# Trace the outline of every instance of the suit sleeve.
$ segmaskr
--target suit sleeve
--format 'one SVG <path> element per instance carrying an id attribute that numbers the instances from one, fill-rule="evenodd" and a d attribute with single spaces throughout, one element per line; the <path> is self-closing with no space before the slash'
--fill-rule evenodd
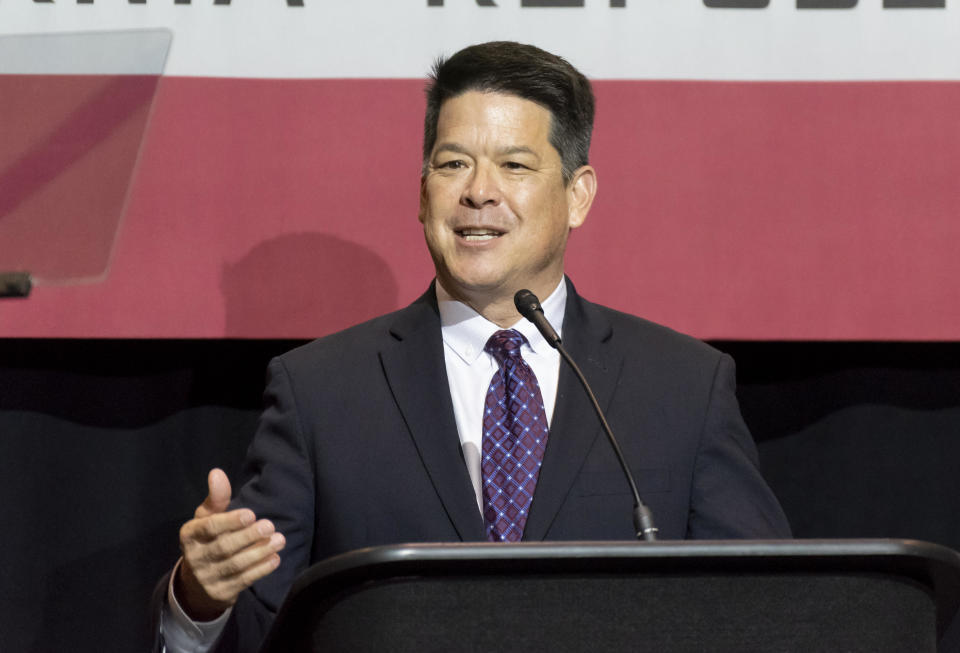
<path id="1" fill-rule="evenodd" d="M 699 539 L 762 539 L 791 537 L 790 526 L 775 496 L 760 473 L 756 445 L 741 415 L 735 392 L 735 367 L 732 358 L 724 354 L 720 358 L 716 368 L 695 462 L 687 537 Z"/>
<path id="2" fill-rule="evenodd" d="M 241 593 L 221 638 L 215 650 L 219 652 L 253 652 L 259 649 L 287 592 L 298 574 L 310 565 L 314 528 L 314 487 L 311 462 L 312 457 L 301 421 L 297 403 L 307 398 L 298 396 L 290 376 L 281 359 L 275 359 L 269 364 L 265 401 L 266 407 L 245 461 L 242 486 L 230 508 L 246 507 L 252 509 L 258 518 L 270 519 L 286 539 L 286 547 L 280 552 L 281 564 L 277 570 Z"/>

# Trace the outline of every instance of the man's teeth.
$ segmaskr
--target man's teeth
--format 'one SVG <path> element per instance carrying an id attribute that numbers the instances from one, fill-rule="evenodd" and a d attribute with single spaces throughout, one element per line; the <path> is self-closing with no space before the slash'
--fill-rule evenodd
<path id="1" fill-rule="evenodd" d="M 486 229 L 464 229 L 458 230 L 458 234 L 467 241 L 483 241 L 492 239 L 501 236 L 502 232 Z"/>

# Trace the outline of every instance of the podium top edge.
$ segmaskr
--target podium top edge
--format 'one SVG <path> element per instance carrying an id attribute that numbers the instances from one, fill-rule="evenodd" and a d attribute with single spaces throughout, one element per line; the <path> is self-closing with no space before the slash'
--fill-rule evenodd
<path id="1" fill-rule="evenodd" d="M 369 577 L 399 573 L 451 573 L 455 566 L 480 562 L 487 571 L 507 568 L 530 571 L 560 565 L 585 568 L 600 565 L 684 565 L 704 563 L 734 565 L 743 568 L 758 568 L 766 565 L 784 563 L 798 564 L 820 568 L 840 568 L 850 565 L 884 565 L 892 561 L 924 567 L 960 586 L 960 553 L 945 546 L 924 541 L 903 539 L 804 539 L 800 540 L 688 540 L 645 542 L 606 542 L 587 541 L 514 543 L 404 543 L 359 549 L 330 557 L 311 566 L 294 582 L 293 592 L 320 579 L 361 574 Z"/>
<path id="2" fill-rule="evenodd" d="M 326 562 L 354 560 L 357 564 L 372 564 L 408 561 L 489 559 L 494 560 L 525 560 L 539 558 L 571 559 L 595 557 L 611 558 L 778 557 L 867 556 L 905 556 L 932 559 L 960 568 L 960 553 L 943 545 L 911 539 L 771 539 L 766 540 L 667 540 L 652 542 L 605 542 L 594 541 L 498 543 L 405 543 L 360 549 L 329 558 Z"/>

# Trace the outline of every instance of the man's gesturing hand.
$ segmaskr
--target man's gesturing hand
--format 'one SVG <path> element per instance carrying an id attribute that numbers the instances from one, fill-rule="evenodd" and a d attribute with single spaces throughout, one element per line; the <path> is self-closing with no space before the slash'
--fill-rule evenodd
<path id="1" fill-rule="evenodd" d="M 195 621 L 208 621 L 214 619 L 235 603 L 240 592 L 276 569 L 281 560 L 277 552 L 283 548 L 285 540 L 269 520 L 258 520 L 250 509 L 240 509 L 226 512 L 231 496 L 231 485 L 226 475 L 221 469 L 212 469 L 208 476 L 208 496 L 195 512 L 195 517 L 183 525 L 180 531 L 180 546 L 184 556 L 174 586 L 174 593 L 183 610 Z"/>

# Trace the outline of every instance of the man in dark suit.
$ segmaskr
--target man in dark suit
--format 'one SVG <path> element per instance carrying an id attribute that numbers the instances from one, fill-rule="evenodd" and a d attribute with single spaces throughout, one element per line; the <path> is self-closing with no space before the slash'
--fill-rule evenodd
<path id="1" fill-rule="evenodd" d="M 265 413 L 248 455 L 244 483 L 230 509 L 231 484 L 220 470 L 210 472 L 208 497 L 179 533 L 184 556 L 171 575 L 162 626 L 169 650 L 204 649 L 216 641 L 218 650 L 255 649 L 295 576 L 313 562 L 354 548 L 400 542 L 633 539 L 628 485 L 581 388 L 540 334 L 516 312 L 513 293 L 525 287 L 544 299 L 544 310 L 583 369 L 607 414 L 664 539 L 790 536 L 786 519 L 756 468 L 756 450 L 735 403 L 733 361 L 702 343 L 646 321 L 586 302 L 563 274 L 563 258 L 568 234 L 584 222 L 596 192 L 596 173 L 587 162 L 594 102 L 589 82 L 566 61 L 529 45 L 490 43 L 468 48 L 437 64 L 428 94 L 419 218 L 438 274 L 433 286 L 411 306 L 312 343 L 271 361 Z"/>

